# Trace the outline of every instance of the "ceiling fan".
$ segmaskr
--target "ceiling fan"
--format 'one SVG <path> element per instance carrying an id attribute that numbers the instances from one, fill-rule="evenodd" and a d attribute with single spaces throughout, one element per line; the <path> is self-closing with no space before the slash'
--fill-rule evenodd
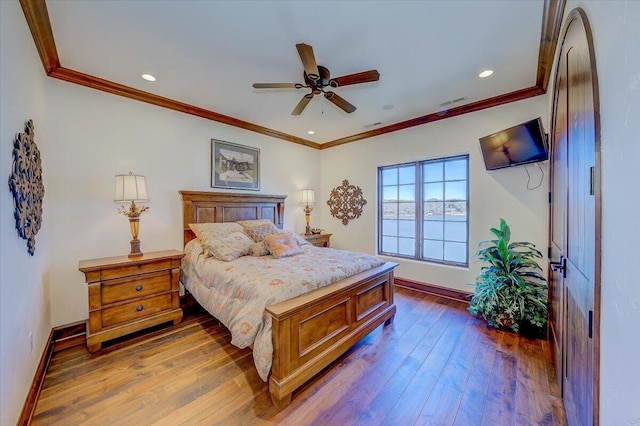
<path id="1" fill-rule="evenodd" d="M 307 88 L 311 90 L 309 93 L 305 94 L 291 113 L 293 115 L 300 115 L 312 98 L 316 95 L 323 94 L 324 97 L 347 113 L 353 113 L 357 108 L 331 90 L 324 90 L 328 87 L 333 88 L 349 85 L 377 81 L 379 80 L 379 74 L 377 70 L 371 70 L 347 75 L 331 79 L 329 70 L 325 67 L 316 64 L 312 46 L 300 42 L 296 46 L 304 68 L 303 76 L 305 83 L 254 83 L 253 87 L 257 89 L 274 88 L 294 88 L 296 89 Z"/>

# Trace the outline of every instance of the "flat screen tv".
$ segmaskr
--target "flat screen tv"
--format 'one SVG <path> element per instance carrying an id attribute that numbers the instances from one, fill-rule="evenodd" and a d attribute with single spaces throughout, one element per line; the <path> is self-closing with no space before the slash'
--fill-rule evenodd
<path id="1" fill-rule="evenodd" d="M 493 170 L 547 160 L 548 158 L 548 147 L 546 135 L 542 126 L 541 117 L 533 120 L 517 125 L 479 139 L 486 169 Z"/>

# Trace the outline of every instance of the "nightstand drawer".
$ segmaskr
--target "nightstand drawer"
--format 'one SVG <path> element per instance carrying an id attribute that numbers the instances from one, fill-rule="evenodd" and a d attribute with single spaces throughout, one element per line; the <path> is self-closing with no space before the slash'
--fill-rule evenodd
<path id="1" fill-rule="evenodd" d="M 91 353 L 100 350 L 103 342 L 111 340 L 170 321 L 176 324 L 181 321 L 182 311 L 180 307 L 179 292 L 180 263 L 185 254 L 175 250 L 167 250 L 148 253 L 136 257 L 122 256 L 114 256 L 105 258 L 81 260 L 78 269 L 85 274 L 85 280 L 88 285 L 88 297 L 89 317 L 87 321 L 87 345 Z"/>
<path id="2" fill-rule="evenodd" d="M 101 288 L 102 292 L 101 299 L 102 305 L 107 305 L 113 303 L 132 299 L 163 292 L 167 292 L 171 290 L 171 272 L 169 270 L 160 272 L 142 275 L 135 278 L 122 278 L 103 282 Z"/>
<path id="3" fill-rule="evenodd" d="M 145 317 L 171 308 L 171 294 L 166 294 L 116 306 L 102 309 L 102 327 L 107 327 L 119 324 L 136 319 Z"/>
<path id="4" fill-rule="evenodd" d="M 101 272 L 101 279 L 104 280 L 136 275 L 149 272 L 159 271 L 171 269 L 171 260 L 164 260 L 160 261 L 156 261 L 147 263 L 136 264 L 138 265 L 123 266 L 115 268 L 103 269 Z"/>

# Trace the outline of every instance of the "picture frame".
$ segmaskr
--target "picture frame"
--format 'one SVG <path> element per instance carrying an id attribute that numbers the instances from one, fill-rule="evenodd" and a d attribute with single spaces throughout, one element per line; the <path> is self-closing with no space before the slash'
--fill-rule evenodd
<path id="1" fill-rule="evenodd" d="M 211 187 L 229 189 L 260 190 L 260 149 L 229 142 L 215 139 L 211 139 Z"/>

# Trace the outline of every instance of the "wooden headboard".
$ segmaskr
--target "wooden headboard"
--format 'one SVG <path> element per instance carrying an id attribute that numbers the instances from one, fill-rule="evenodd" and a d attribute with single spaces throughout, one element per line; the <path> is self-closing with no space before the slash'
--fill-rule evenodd
<path id="1" fill-rule="evenodd" d="M 283 228 L 285 195 L 275 195 L 213 192 L 181 190 L 183 222 L 184 245 L 196 237 L 189 227 L 189 223 L 209 223 L 232 222 L 240 220 L 268 219 L 273 221 L 278 228 Z"/>

